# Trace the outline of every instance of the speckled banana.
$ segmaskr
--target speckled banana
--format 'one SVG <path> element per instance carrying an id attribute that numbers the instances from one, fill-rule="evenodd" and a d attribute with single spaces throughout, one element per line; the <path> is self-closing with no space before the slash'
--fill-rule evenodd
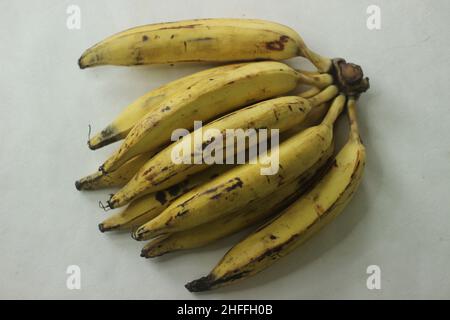
<path id="1" fill-rule="evenodd" d="M 240 67 L 242 64 L 234 64 L 211 68 L 189 75 L 173 81 L 151 91 L 139 98 L 129 105 L 109 124 L 102 130 L 89 139 L 88 144 L 89 148 L 93 150 L 97 149 L 125 138 L 136 123 L 150 111 L 155 108 L 166 99 L 177 92 L 186 90 L 198 81 L 220 73 Z"/>
<path id="2" fill-rule="evenodd" d="M 110 173 L 105 173 L 98 171 L 92 174 L 82 178 L 76 181 L 75 184 L 77 190 L 96 190 L 106 188 L 118 187 L 122 187 L 127 184 L 127 183 L 152 156 L 155 152 L 149 152 L 137 156 L 131 159 L 118 168 L 117 170 Z"/>
<path id="3" fill-rule="evenodd" d="M 286 26 L 270 21 L 251 19 L 199 19 L 146 25 L 129 29 L 109 37 L 85 51 L 79 59 L 80 69 L 101 65 L 132 65 L 211 61 L 217 62 L 267 60 L 282 60 L 298 56 L 302 56 L 308 59 L 322 72 L 329 72 L 332 62 L 328 59 L 320 56 L 309 49 L 297 32 Z"/>
<path id="4" fill-rule="evenodd" d="M 233 283 L 249 277 L 265 269 L 303 243 L 338 215 L 350 201 L 361 180 L 365 163 L 365 149 L 360 140 L 355 111 L 355 100 L 351 97 L 348 102 L 348 114 L 351 130 L 349 141 L 338 154 L 329 170 L 313 189 L 304 195 L 297 201 L 278 216 L 235 246 L 226 254 L 208 276 L 193 281 L 187 284 L 186 288 L 191 291 L 201 291 L 208 290 Z"/>
<path id="5" fill-rule="evenodd" d="M 184 181 L 165 190 L 163 190 L 150 194 L 144 196 L 131 202 L 128 207 L 121 212 L 115 214 L 109 217 L 99 224 L 99 230 L 103 232 L 115 230 L 129 230 L 137 227 L 147 222 L 157 216 L 177 198 L 183 194 L 204 183 L 231 169 L 234 165 L 218 165 L 216 166 L 212 166 L 200 174 L 189 177 Z"/>
<path id="6" fill-rule="evenodd" d="M 323 157 L 299 178 L 283 186 L 273 194 L 258 201 L 252 202 L 247 206 L 223 218 L 186 230 L 159 237 L 150 242 L 142 249 L 141 256 L 149 258 L 180 250 L 186 250 L 204 246 L 213 242 L 251 226 L 255 226 L 262 221 L 285 208 L 302 194 L 307 187 L 311 184 L 311 180 L 319 170 L 321 171 L 332 155 L 333 151 L 333 143 Z"/>
<path id="7" fill-rule="evenodd" d="M 200 80 L 187 90 L 182 90 L 161 103 L 145 115 L 131 130 L 118 150 L 99 168 L 105 172 L 113 171 L 130 158 L 142 153 L 153 150 L 169 142 L 173 130 L 181 128 L 192 129 L 195 121 L 208 121 L 230 112 L 246 105 L 284 94 L 292 90 L 300 83 L 316 86 L 322 88 L 332 84 L 333 80 L 331 76 L 327 74 L 308 76 L 280 62 L 265 61 L 245 64 L 236 69 L 223 72 L 215 76 Z"/>
<path id="8" fill-rule="evenodd" d="M 211 129 L 217 130 L 217 134 L 212 136 L 207 140 L 212 143 L 217 140 L 226 142 L 228 129 L 240 129 L 244 130 L 256 128 L 278 129 L 280 133 L 299 125 L 306 117 L 311 110 L 327 101 L 332 100 L 338 93 L 338 88 L 334 85 L 328 87 L 308 100 L 297 96 L 285 96 L 264 101 L 236 111 L 208 124 L 201 129 L 206 132 Z M 194 151 L 194 138 L 197 133 L 195 131 L 177 142 L 164 149 L 147 162 L 127 184 L 108 201 L 108 207 L 115 208 L 125 205 L 132 200 L 145 194 L 162 190 L 182 181 L 188 176 L 204 170 L 210 165 L 206 164 L 195 164 L 192 158 L 190 164 L 181 163 L 175 163 L 172 158 L 175 149 L 187 142 Z M 222 144 L 221 148 L 222 154 L 226 153 L 227 144 Z M 236 144 L 234 150 L 235 154 L 242 152 Z M 216 153 L 219 147 L 214 147 Z"/>
<path id="9" fill-rule="evenodd" d="M 277 148 L 270 152 L 277 152 L 279 162 L 278 171 L 272 175 L 261 175 L 260 169 L 265 166 L 260 161 L 256 164 L 245 164 L 231 170 L 213 180 L 198 187 L 177 199 L 157 217 L 137 229 L 133 236 L 137 239 L 153 237 L 163 234 L 185 230 L 222 217 L 238 209 L 243 207 L 251 202 L 269 195 L 285 184 L 300 176 L 316 163 L 331 145 L 333 138 L 333 125 L 343 108 L 345 101 L 345 96 L 339 95 L 333 102 L 327 115 L 321 124 L 298 133 L 284 142 Z"/>

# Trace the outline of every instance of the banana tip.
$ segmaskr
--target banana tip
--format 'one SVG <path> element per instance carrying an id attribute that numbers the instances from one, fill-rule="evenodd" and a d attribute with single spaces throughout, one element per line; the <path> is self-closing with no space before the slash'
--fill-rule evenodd
<path id="1" fill-rule="evenodd" d="M 142 248 L 140 255 L 140 257 L 148 258 L 147 254 L 147 250 L 143 249 Z"/>
<path id="2" fill-rule="evenodd" d="M 139 233 L 139 229 L 137 230 L 136 231 L 131 233 L 131 236 L 134 240 L 139 241 L 144 240 L 142 239 L 143 235 L 140 231 Z M 141 253 L 141 255 L 143 251 L 144 253 L 144 250 L 142 250 Z"/>
<path id="3" fill-rule="evenodd" d="M 84 64 L 83 59 L 83 54 L 78 60 L 78 65 L 80 69 L 84 69 L 88 67 Z"/>
<path id="4" fill-rule="evenodd" d="M 210 290 L 212 286 L 212 278 L 210 275 L 203 277 L 192 281 L 186 284 L 185 287 L 188 291 L 193 292 L 200 292 Z"/>
<path id="5" fill-rule="evenodd" d="M 75 182 L 75 186 L 78 191 L 81 191 L 82 189 L 82 183 L 78 180 L 76 181 Z"/>
<path id="6" fill-rule="evenodd" d="M 106 230 L 103 224 L 104 223 L 100 223 L 98 226 L 98 227 L 100 231 L 100 232 L 104 233 Z"/>
<path id="7" fill-rule="evenodd" d="M 91 140 L 88 140 L 87 143 L 89 149 L 92 150 L 96 150 L 97 148 L 97 146 L 91 143 Z"/>

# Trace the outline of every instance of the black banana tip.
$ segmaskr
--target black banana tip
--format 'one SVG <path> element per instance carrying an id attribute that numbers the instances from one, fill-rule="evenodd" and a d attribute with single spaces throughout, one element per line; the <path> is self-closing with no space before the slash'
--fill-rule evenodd
<path id="1" fill-rule="evenodd" d="M 84 65 L 84 64 L 82 60 L 83 58 L 83 56 L 81 56 L 78 60 L 78 65 L 80 69 L 84 69 L 88 66 Z"/>
<path id="2" fill-rule="evenodd" d="M 199 292 L 206 291 L 211 289 L 213 283 L 212 278 L 210 275 L 203 277 L 192 281 L 186 284 L 185 287 L 188 291 L 193 292 Z"/>
<path id="3" fill-rule="evenodd" d="M 78 180 L 76 181 L 75 182 L 75 186 L 78 191 L 81 191 L 82 189 L 82 183 Z"/>
<path id="4" fill-rule="evenodd" d="M 87 144 L 89 149 L 92 150 L 96 150 L 97 148 L 93 145 L 91 143 L 89 139 L 87 142 Z"/>
<path id="5" fill-rule="evenodd" d="M 104 227 L 103 223 L 100 223 L 98 226 L 100 232 L 104 233 L 106 231 Z"/>
<path id="6" fill-rule="evenodd" d="M 143 249 L 142 248 L 140 255 L 140 257 L 148 258 L 147 255 L 147 250 Z"/>

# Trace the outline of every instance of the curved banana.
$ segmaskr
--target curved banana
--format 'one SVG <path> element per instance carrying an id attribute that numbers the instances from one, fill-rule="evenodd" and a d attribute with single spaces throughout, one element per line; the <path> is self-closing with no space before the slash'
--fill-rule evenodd
<path id="1" fill-rule="evenodd" d="M 313 108 L 335 97 L 338 93 L 338 87 L 330 86 L 309 100 L 296 96 L 286 96 L 264 101 L 236 111 L 214 121 L 202 128 L 202 132 L 208 132 L 208 130 L 216 130 L 215 134 L 208 138 L 216 154 L 220 152 L 225 155 L 229 146 L 223 143 L 214 147 L 214 141 L 223 141 L 230 137 L 227 130 L 234 129 L 246 130 L 256 128 L 278 129 L 280 133 L 299 125 Z M 185 144 L 190 144 L 193 151 L 195 147 L 193 142 L 198 130 L 184 137 L 178 142 L 174 143 L 157 154 L 144 165 L 131 180 L 108 201 L 109 207 L 116 208 L 125 205 L 135 198 L 151 192 L 162 190 L 182 181 L 188 176 L 204 170 L 210 165 L 207 164 L 195 164 L 193 152 L 190 163 L 175 163 L 172 158 L 176 149 Z M 235 155 L 242 152 L 241 146 L 235 144 L 233 150 Z M 246 147 L 252 147 L 249 142 Z M 232 156 L 227 153 L 227 157 Z M 205 145 L 202 151 L 206 149 Z"/>
<path id="2" fill-rule="evenodd" d="M 320 56 L 309 49 L 297 32 L 286 26 L 270 21 L 251 19 L 199 19 L 174 22 L 153 24 L 132 28 L 109 37 L 85 51 L 80 58 L 78 63 L 81 69 L 101 65 L 132 65 L 210 61 L 218 62 L 235 61 L 271 60 L 281 60 L 299 56 L 307 58 L 322 72 L 329 72 L 332 62 L 328 59 Z"/>
<path id="3" fill-rule="evenodd" d="M 115 171 L 110 173 L 105 173 L 98 171 L 92 174 L 82 178 L 76 181 L 75 184 L 77 190 L 96 190 L 104 188 L 121 187 L 125 185 L 154 154 L 154 152 L 149 152 L 137 156 L 130 160 L 125 163 L 121 166 Z"/>
<path id="4" fill-rule="evenodd" d="M 355 111 L 355 100 L 350 98 L 348 104 L 348 114 L 351 130 L 349 140 L 336 157 L 333 165 L 316 186 L 274 219 L 230 249 L 208 276 L 192 281 L 186 285 L 187 290 L 194 292 L 208 290 L 229 284 L 249 277 L 265 269 L 300 245 L 339 214 L 351 199 L 361 180 L 366 158 L 365 149 L 360 140 Z"/>
<path id="5" fill-rule="evenodd" d="M 159 235 L 188 229 L 224 216 L 246 205 L 251 202 L 269 195 L 285 184 L 301 175 L 316 163 L 331 145 L 333 138 L 333 124 L 341 112 L 345 103 L 345 96 L 339 95 L 334 101 L 321 125 L 310 128 L 295 135 L 284 142 L 277 148 L 271 152 L 278 156 L 279 161 L 278 172 L 272 175 L 262 175 L 260 170 L 263 166 L 260 160 L 257 164 L 249 164 L 241 165 L 223 174 L 215 179 L 196 188 L 176 200 L 157 217 L 137 229 L 134 235 L 135 239 L 154 237 Z"/>
<path id="6" fill-rule="evenodd" d="M 177 79 L 151 91 L 139 98 L 129 105 L 109 124 L 102 130 L 89 139 L 88 144 L 89 148 L 93 150 L 98 149 L 102 147 L 125 138 L 134 125 L 150 111 L 157 107 L 161 103 L 175 93 L 183 90 L 187 90 L 199 80 L 205 78 L 230 70 L 237 68 L 244 64 L 234 64 L 211 68 Z"/>
<path id="7" fill-rule="evenodd" d="M 198 186 L 208 181 L 213 179 L 233 167 L 232 165 L 219 165 L 217 166 L 212 166 L 207 170 L 201 174 L 188 177 L 186 180 L 165 190 L 146 195 L 131 202 L 126 209 L 109 217 L 99 224 L 99 230 L 103 232 L 115 230 L 128 230 L 139 227 L 141 225 L 149 221 L 158 215 L 173 202 L 176 198 Z"/>
<path id="8" fill-rule="evenodd" d="M 169 142 L 173 131 L 180 128 L 192 129 L 195 121 L 207 121 L 246 105 L 284 94 L 294 89 L 299 82 L 323 88 L 331 84 L 333 80 L 329 74 L 323 74 L 316 76 L 308 76 L 280 62 L 265 61 L 245 64 L 236 69 L 223 72 L 215 76 L 200 80 L 187 90 L 183 90 L 159 104 L 144 116 L 131 130 L 118 150 L 101 166 L 100 170 L 106 172 L 113 171 L 129 159 L 141 153 L 153 150 Z"/>
<path id="9" fill-rule="evenodd" d="M 191 249 L 204 246 L 262 221 L 285 208 L 302 194 L 307 187 L 311 184 L 311 180 L 316 175 L 318 171 L 322 171 L 325 165 L 333 154 L 333 143 L 322 158 L 299 178 L 283 186 L 273 194 L 258 201 L 252 202 L 247 206 L 230 215 L 196 227 L 157 238 L 150 242 L 142 249 L 141 256 L 149 258 L 159 256 L 174 251 Z"/>

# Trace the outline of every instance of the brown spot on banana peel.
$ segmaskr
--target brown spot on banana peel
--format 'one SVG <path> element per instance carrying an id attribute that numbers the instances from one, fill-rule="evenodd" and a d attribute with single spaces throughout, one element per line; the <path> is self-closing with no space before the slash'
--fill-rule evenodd
<path id="1" fill-rule="evenodd" d="M 276 111 L 277 110 L 273 110 L 273 114 L 274 114 L 276 120 L 278 121 L 279 119 L 278 115 Z"/>
<path id="2" fill-rule="evenodd" d="M 187 40 L 189 42 L 198 42 L 207 41 L 214 40 L 214 38 L 210 37 L 202 37 L 200 38 L 195 38 Z"/>
<path id="3" fill-rule="evenodd" d="M 265 46 L 268 50 L 280 51 L 284 50 L 285 45 L 283 44 L 290 40 L 290 37 L 283 35 L 284 36 L 280 36 L 279 40 L 277 40 L 271 41 L 266 43 Z"/>
<path id="4" fill-rule="evenodd" d="M 282 42 L 278 41 L 271 41 L 266 43 L 266 47 L 268 50 L 277 51 L 282 51 L 284 48 L 284 44 Z"/>
<path id="5" fill-rule="evenodd" d="M 223 192 L 220 192 L 210 198 L 210 199 L 215 200 L 219 199 L 222 195 L 228 192 L 230 192 L 236 189 L 237 188 L 242 188 L 243 184 L 242 180 L 238 177 L 236 177 L 226 182 L 231 184 L 232 185 L 225 187 Z M 205 191 L 204 194 L 216 191 L 219 188 L 213 188 L 216 189 L 211 191 L 209 190 Z"/>
<path id="6" fill-rule="evenodd" d="M 185 29 L 192 29 L 198 26 L 203 25 L 201 24 L 192 24 L 188 25 L 175 26 L 169 27 L 162 27 L 155 30 L 168 30 Z"/>

